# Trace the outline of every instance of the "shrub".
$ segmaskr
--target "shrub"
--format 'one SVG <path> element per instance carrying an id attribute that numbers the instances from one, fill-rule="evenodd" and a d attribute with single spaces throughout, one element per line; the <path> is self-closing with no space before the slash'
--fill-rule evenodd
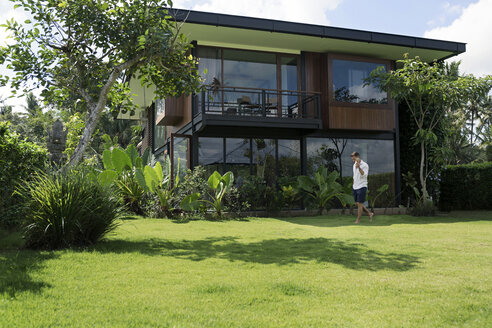
<path id="1" fill-rule="evenodd" d="M 336 181 L 339 177 L 338 172 L 334 171 L 329 174 L 326 167 L 320 167 L 316 172 L 313 178 L 306 176 L 298 176 L 298 188 L 303 191 L 306 195 L 312 199 L 315 205 L 318 210 L 318 214 L 321 215 L 324 209 L 326 209 L 332 199 L 338 199 L 343 207 L 353 203 L 353 199 L 352 196 L 344 192 L 343 186 Z"/>
<path id="2" fill-rule="evenodd" d="M 440 188 L 440 196 L 439 205 L 442 210 L 465 210 L 492 209 L 492 163 L 488 162 L 486 163 L 481 163 L 461 165 L 451 165 L 445 168 L 442 173 Z"/>
<path id="3" fill-rule="evenodd" d="M 138 151 L 134 145 L 130 145 L 124 150 L 118 147 L 111 149 L 106 149 L 103 153 L 103 162 L 105 170 L 100 173 L 98 179 L 101 184 L 106 185 L 112 184 L 116 187 L 117 193 L 127 207 L 127 209 L 136 214 L 143 214 L 142 204 L 145 194 L 145 190 L 138 182 L 136 178 L 136 173 L 138 169 L 142 169 L 149 159 L 149 149 L 147 149 L 142 157 L 138 156 Z"/>
<path id="4" fill-rule="evenodd" d="M 22 205 L 18 195 L 13 195 L 15 188 L 22 179 L 29 179 L 34 172 L 45 168 L 48 158 L 47 150 L 33 143 L 22 140 L 18 134 L 12 132 L 8 122 L 0 122 L 0 226 L 8 227 L 12 227 L 19 224 L 19 219 L 23 217 Z"/>
<path id="5" fill-rule="evenodd" d="M 413 207 L 410 208 L 409 213 L 413 216 L 419 217 L 424 216 L 434 216 L 436 208 L 435 207 L 432 200 L 428 200 L 426 201 L 422 199 L 421 200 L 416 202 Z"/>
<path id="6" fill-rule="evenodd" d="M 122 212 L 122 208 L 118 199 L 114 197 L 110 187 L 99 184 L 94 173 L 90 172 L 86 169 L 67 169 L 60 172 L 35 174 L 32 180 L 21 187 L 18 191 L 26 203 L 27 213 L 25 221 L 24 236 L 26 240 L 26 246 L 33 248 L 44 248 L 53 249 L 74 246 L 83 246 L 96 243 L 116 227 L 116 220 Z"/>

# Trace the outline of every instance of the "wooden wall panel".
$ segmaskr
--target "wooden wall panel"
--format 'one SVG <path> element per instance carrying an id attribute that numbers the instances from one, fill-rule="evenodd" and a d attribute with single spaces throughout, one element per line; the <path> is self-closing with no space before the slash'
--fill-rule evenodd
<path id="1" fill-rule="evenodd" d="M 172 127 L 167 131 L 174 132 L 191 121 L 192 114 L 191 101 L 191 96 L 183 95 L 179 97 L 170 97 L 166 99 L 165 108 L 165 113 L 158 117 L 156 121 L 157 125 L 163 125 Z"/>
<path id="2" fill-rule="evenodd" d="M 350 107 L 330 106 L 329 115 L 329 129 L 342 129 L 365 130 L 392 131 L 395 127 L 395 119 L 394 110 L 390 109 L 381 109 L 358 107 Z"/>

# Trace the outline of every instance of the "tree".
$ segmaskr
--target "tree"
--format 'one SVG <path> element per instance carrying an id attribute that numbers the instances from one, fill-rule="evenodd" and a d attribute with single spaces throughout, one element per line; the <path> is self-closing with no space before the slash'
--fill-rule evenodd
<path id="1" fill-rule="evenodd" d="M 389 96 L 398 101 L 406 104 L 417 127 L 413 138 L 415 143 L 419 145 L 420 155 L 419 178 L 423 201 L 428 201 L 427 180 L 433 170 L 432 166 L 440 159 L 434 153 L 437 141 L 436 128 L 446 113 L 455 108 L 465 99 L 472 99 L 480 95 L 487 94 L 492 87 L 492 76 L 477 78 L 471 75 L 454 77 L 447 74 L 442 63 L 428 63 L 421 61 L 419 57 L 409 58 L 406 54 L 404 59 L 397 61 L 402 67 L 394 71 L 386 72 L 379 68 L 371 73 L 370 77 L 366 81 L 366 85 L 371 84 L 378 86 L 380 90 L 387 92 Z"/>
<path id="2" fill-rule="evenodd" d="M 180 26 L 169 14 L 172 4 L 171 0 L 107 0 L 103 1 L 87 0 L 11 0 L 17 7 L 22 6 L 33 19 L 20 24 L 12 19 L 3 25 L 12 36 L 14 43 L 0 49 L 0 62 L 15 72 L 14 77 L 0 76 L 0 84 L 9 84 L 14 91 L 22 90 L 26 92 L 35 88 L 43 88 L 42 95 L 44 99 L 61 104 L 67 99 L 72 99 L 86 109 L 85 129 L 70 161 L 71 166 L 79 161 L 90 141 L 101 113 L 107 106 L 114 110 L 123 107 L 132 107 L 131 93 L 126 82 L 133 76 L 146 86 L 155 85 L 156 95 L 163 98 L 193 92 L 199 88 L 200 80 L 195 59 L 188 53 L 192 45 L 180 31 Z"/>

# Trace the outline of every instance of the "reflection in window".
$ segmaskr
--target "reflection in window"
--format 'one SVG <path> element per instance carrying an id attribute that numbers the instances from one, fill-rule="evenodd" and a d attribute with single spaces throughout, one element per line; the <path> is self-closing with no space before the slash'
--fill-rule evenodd
<path id="1" fill-rule="evenodd" d="M 173 137 L 173 150 L 174 154 L 173 157 L 174 174 L 175 176 L 179 169 L 179 175 L 182 179 L 186 173 L 188 166 L 188 138 L 182 137 Z"/>
<path id="2" fill-rule="evenodd" d="M 205 167 L 209 175 L 215 171 L 222 173 L 224 160 L 223 148 L 224 138 L 212 138 L 200 137 L 198 143 L 198 161 L 199 165 Z"/>
<path id="3" fill-rule="evenodd" d="M 274 139 L 252 139 L 253 147 L 253 173 L 257 176 L 265 180 L 267 184 L 272 185 L 276 179 L 276 160 L 275 153 L 276 143 Z"/>
<path id="4" fill-rule="evenodd" d="M 298 177 L 301 173 L 301 165 L 300 161 L 301 157 L 300 146 L 300 140 L 290 140 L 278 139 L 278 168 L 280 177 Z"/>
<path id="5" fill-rule="evenodd" d="M 154 151 L 160 148 L 165 145 L 167 138 L 167 127 L 165 126 L 156 125 L 156 121 L 158 117 L 164 113 L 164 100 L 158 99 L 155 104 L 155 115 L 154 126 L 153 147 Z"/>
<path id="6" fill-rule="evenodd" d="M 389 193 L 379 198 L 376 207 L 392 205 L 392 203 L 395 192 L 394 180 L 395 176 L 394 140 L 350 139 L 334 138 L 307 138 L 307 171 L 311 176 L 321 164 L 326 167 L 331 171 L 338 171 L 344 178 L 344 182 L 347 183 L 353 175 L 353 163 L 349 155 L 355 151 L 361 153 L 361 159 L 368 163 L 369 166 L 368 187 L 370 195 L 380 187 L 385 184 L 389 184 Z"/>
<path id="7" fill-rule="evenodd" d="M 372 85 L 364 86 L 364 79 L 368 77 L 372 71 L 376 69 L 381 65 L 384 69 L 384 65 L 376 63 L 354 61 L 334 59 L 332 63 L 333 88 L 335 101 L 354 103 L 367 103 L 386 104 L 388 100 L 386 92 L 380 92 L 377 86 Z"/>
<path id="8" fill-rule="evenodd" d="M 233 171 L 235 178 L 240 176 L 244 177 L 250 175 L 250 158 L 251 154 L 250 143 L 250 138 L 241 139 L 243 138 L 226 138 L 226 152 L 225 156 L 226 162 L 226 171 Z"/>

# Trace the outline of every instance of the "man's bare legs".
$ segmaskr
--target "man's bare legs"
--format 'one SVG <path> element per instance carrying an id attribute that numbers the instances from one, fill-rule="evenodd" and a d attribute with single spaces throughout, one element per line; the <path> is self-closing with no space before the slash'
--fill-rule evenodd
<path id="1" fill-rule="evenodd" d="M 363 204 L 363 203 L 356 202 L 357 207 L 358 209 L 358 213 L 357 218 L 355 222 L 355 224 L 356 224 L 360 223 L 361 215 L 362 217 L 362 212 L 365 211 L 369 216 L 369 222 L 372 222 L 372 219 L 374 215 L 374 213 L 370 212 Z"/>

